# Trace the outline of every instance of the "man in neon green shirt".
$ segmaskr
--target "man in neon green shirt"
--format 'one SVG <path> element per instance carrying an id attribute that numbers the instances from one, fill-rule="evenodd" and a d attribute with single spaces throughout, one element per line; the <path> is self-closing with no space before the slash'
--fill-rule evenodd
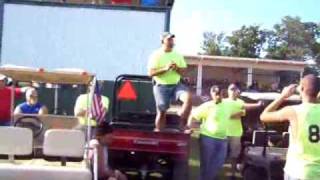
<path id="1" fill-rule="evenodd" d="M 241 114 L 240 114 L 234 118 L 232 118 L 228 119 L 228 126 L 227 131 L 229 150 L 229 159 L 230 157 L 232 167 L 231 168 L 233 178 L 235 176 L 236 166 L 241 150 L 241 137 L 243 133 L 243 129 L 241 120 L 241 116 L 245 115 L 246 110 L 254 109 L 260 107 L 261 107 L 262 103 L 260 100 L 258 103 L 245 103 L 243 100 L 239 99 L 240 94 L 240 90 L 237 86 L 237 85 L 233 83 L 228 86 L 228 98 L 224 99 L 224 101 L 230 113 L 241 112 Z"/>
<path id="2" fill-rule="evenodd" d="M 151 54 L 148 64 L 148 73 L 153 79 L 155 83 L 153 87 L 153 91 L 156 103 L 157 108 L 157 113 L 155 123 L 155 131 L 160 131 L 165 127 L 166 121 L 166 112 L 169 107 L 171 102 L 179 100 L 183 102 L 182 109 L 178 113 L 181 119 L 181 127 L 184 127 L 191 110 L 191 94 L 187 86 L 181 83 L 181 77 L 184 71 L 187 67 L 184 57 L 173 50 L 174 44 L 174 35 L 166 32 L 161 36 L 162 47 Z"/>
<path id="3" fill-rule="evenodd" d="M 221 90 L 218 86 L 211 86 L 210 93 L 212 100 L 205 103 L 194 109 L 189 119 L 188 123 L 188 127 L 191 127 L 193 119 L 201 121 L 200 130 L 200 180 L 214 179 L 223 165 L 227 154 L 227 134 L 228 120 L 231 118 L 235 118 L 241 114 L 241 111 L 232 113 L 227 109 L 228 107 L 222 99 Z"/>
<path id="4" fill-rule="evenodd" d="M 79 95 L 76 101 L 74 108 L 74 115 L 79 118 L 79 122 L 82 128 L 86 127 L 88 123 L 87 118 L 90 120 L 90 125 L 95 127 L 97 124 L 96 120 L 90 119 L 88 117 L 91 106 L 92 101 L 92 97 L 90 97 L 91 93 L 90 92 L 88 93 Z M 102 104 L 106 111 L 107 112 L 109 104 L 109 99 L 106 97 L 102 95 L 101 96 Z M 90 87 L 89 89 L 91 89 Z"/>
<path id="5" fill-rule="evenodd" d="M 285 179 L 290 180 L 318 180 L 320 176 L 320 105 L 317 101 L 317 95 L 320 89 L 320 83 L 318 78 L 314 75 L 305 75 L 301 81 L 298 90 L 300 93 L 302 99 L 302 103 L 298 105 L 286 106 L 279 110 L 277 110 L 282 103 L 296 91 L 297 85 L 293 84 L 286 87 L 283 90 L 280 97 L 275 100 L 265 108 L 260 117 L 263 122 L 280 122 L 289 121 L 290 125 L 290 135 L 289 146 L 287 154 L 286 164 L 284 169 L 285 173 Z"/>

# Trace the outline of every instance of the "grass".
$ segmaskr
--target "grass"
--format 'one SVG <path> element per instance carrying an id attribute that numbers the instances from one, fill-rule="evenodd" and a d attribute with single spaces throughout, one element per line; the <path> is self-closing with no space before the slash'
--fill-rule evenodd
<path id="1" fill-rule="evenodd" d="M 191 147 L 190 151 L 189 166 L 189 180 L 197 180 L 199 175 L 200 169 L 199 152 L 199 145 L 198 143 L 199 133 L 200 132 L 196 131 L 191 135 L 191 142 L 190 147 Z"/>

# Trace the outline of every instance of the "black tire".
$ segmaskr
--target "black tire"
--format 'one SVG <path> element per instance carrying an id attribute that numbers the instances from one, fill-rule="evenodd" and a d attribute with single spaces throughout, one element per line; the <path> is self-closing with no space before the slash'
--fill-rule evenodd
<path id="1" fill-rule="evenodd" d="M 187 160 L 179 161 L 175 160 L 173 164 L 172 180 L 188 180 L 188 162 Z"/>
<path id="2" fill-rule="evenodd" d="M 262 168 L 251 166 L 247 166 L 243 171 L 243 179 L 246 180 L 266 180 L 268 179 L 266 171 Z"/>

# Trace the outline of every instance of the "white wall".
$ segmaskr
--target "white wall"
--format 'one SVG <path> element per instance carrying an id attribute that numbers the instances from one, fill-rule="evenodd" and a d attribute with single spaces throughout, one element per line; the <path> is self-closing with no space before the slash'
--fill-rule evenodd
<path id="1" fill-rule="evenodd" d="M 152 51 L 160 45 L 159 35 L 163 32 L 165 25 L 165 12 L 155 12 L 124 10 L 85 8 L 44 6 L 16 4 L 4 4 L 4 11 L 1 57 L 1 65 L 9 64 L 38 67 L 42 67 L 51 70 L 57 68 L 81 68 L 98 75 L 98 79 L 110 80 L 114 80 L 117 75 L 122 74 L 147 74 L 146 68 L 148 57 Z"/>

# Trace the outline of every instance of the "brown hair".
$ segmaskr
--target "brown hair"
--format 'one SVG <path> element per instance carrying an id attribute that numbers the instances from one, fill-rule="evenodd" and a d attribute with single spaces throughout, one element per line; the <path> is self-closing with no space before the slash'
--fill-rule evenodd
<path id="1" fill-rule="evenodd" d="M 320 89 L 320 83 L 319 78 L 312 74 L 307 74 L 309 75 L 304 76 L 301 81 L 301 85 L 303 89 L 303 90 L 306 94 L 307 95 L 311 97 L 317 97 L 318 93 Z"/>

